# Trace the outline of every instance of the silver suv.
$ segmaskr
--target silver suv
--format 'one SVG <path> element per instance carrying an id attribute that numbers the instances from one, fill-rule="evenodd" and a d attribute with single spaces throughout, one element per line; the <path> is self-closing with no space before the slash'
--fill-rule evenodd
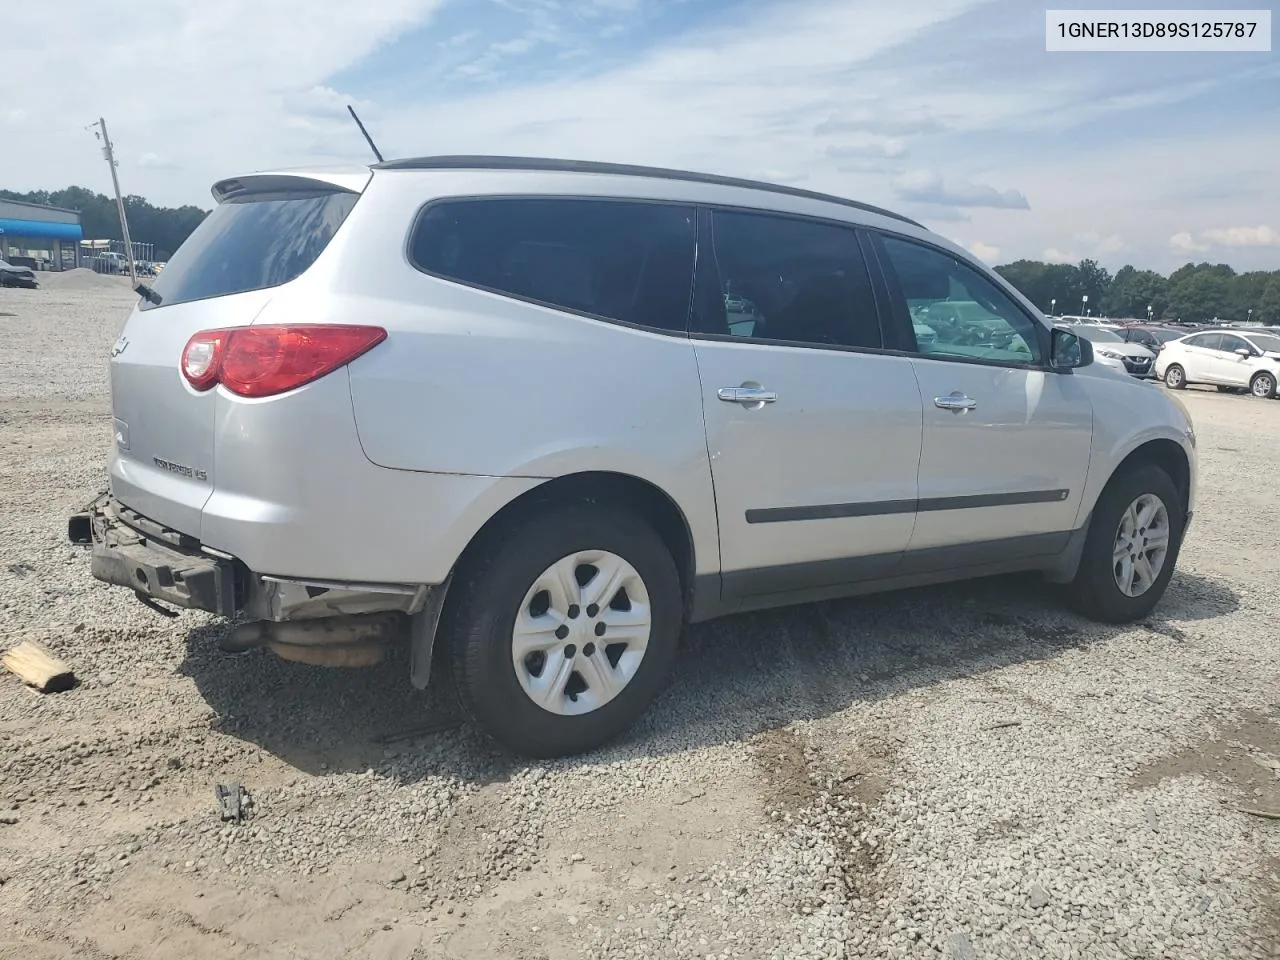
<path id="1" fill-rule="evenodd" d="M 371 664 L 396 642 L 409 645 L 411 682 L 424 688 L 436 653 L 474 722 L 519 754 L 549 756 L 591 749 L 618 735 L 646 709 L 671 669 L 683 624 L 729 613 L 1018 570 L 1042 571 L 1092 617 L 1117 623 L 1147 616 L 1168 586 L 1195 498 L 1195 433 L 1181 404 L 1158 389 L 1093 362 L 1089 341 L 1050 325 L 1027 299 L 961 249 L 902 216 L 846 199 L 754 182 L 675 171 L 592 163 L 487 157 L 447 157 L 387 162 L 353 171 L 255 173 L 215 184 L 216 207 L 144 293 L 110 355 L 115 434 L 107 492 L 68 523 L 71 540 L 92 545 L 92 575 L 135 591 L 147 604 L 201 609 L 239 620 L 222 643 L 320 665 Z M 941 318 L 920 338 L 915 316 Z"/>

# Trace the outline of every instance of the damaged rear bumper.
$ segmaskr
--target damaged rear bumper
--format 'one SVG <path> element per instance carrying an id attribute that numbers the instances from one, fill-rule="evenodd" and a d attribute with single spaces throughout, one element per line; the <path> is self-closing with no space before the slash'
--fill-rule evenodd
<path id="1" fill-rule="evenodd" d="M 432 587 L 421 585 L 357 583 L 285 577 L 253 572 L 237 559 L 204 546 L 194 538 L 151 521 L 105 493 L 67 521 L 70 541 L 92 547 L 91 575 L 102 582 L 131 589 L 141 597 L 182 608 L 205 611 L 229 618 L 244 617 L 278 622 L 386 612 L 416 613 L 424 607 Z"/>

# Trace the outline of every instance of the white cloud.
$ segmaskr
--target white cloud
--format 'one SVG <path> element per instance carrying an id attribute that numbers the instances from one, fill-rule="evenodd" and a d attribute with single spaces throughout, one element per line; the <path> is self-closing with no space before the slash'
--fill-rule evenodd
<path id="1" fill-rule="evenodd" d="M 27 111 L 22 108 L 13 108 L 6 111 L 5 115 L 5 119 L 7 123 L 15 125 L 23 123 L 27 119 L 28 115 Z"/>
<path id="2" fill-rule="evenodd" d="M 871 158 L 884 158 L 889 159 L 901 157 L 906 154 L 906 144 L 902 138 L 879 135 L 862 132 L 839 137 L 837 142 L 829 144 L 825 150 L 826 156 L 837 160 Z"/>
<path id="3" fill-rule="evenodd" d="M 1124 251 L 1129 247 L 1126 243 L 1118 234 L 1112 233 L 1104 236 L 1096 232 L 1087 232 L 1075 235 L 1074 239 L 1077 244 L 1087 251 L 1089 256 L 1107 256 Z"/>
<path id="4" fill-rule="evenodd" d="M 1169 238 L 1169 245 L 1174 249 L 1189 252 L 1202 252 L 1211 249 L 1209 245 L 1197 242 L 1190 232 L 1183 231 L 1175 234 Z"/>
<path id="5" fill-rule="evenodd" d="M 1202 238 L 1213 245 L 1231 247 L 1259 247 L 1280 246 L 1280 233 L 1266 225 L 1207 229 L 1200 234 Z"/>
<path id="6" fill-rule="evenodd" d="M 1264 225 L 1204 229 L 1194 236 L 1189 231 L 1180 231 L 1169 238 L 1169 246 L 1176 250 L 1192 253 L 1206 252 L 1216 247 L 1237 248 L 1262 248 L 1280 246 L 1280 232 Z"/>
<path id="7" fill-rule="evenodd" d="M 977 240 L 970 244 L 968 248 L 975 256 L 989 264 L 994 264 L 998 262 L 1000 255 L 1000 248 Z"/>
<path id="8" fill-rule="evenodd" d="M 1014 189 L 999 190 L 986 184 L 976 183 L 962 183 L 948 184 L 942 175 L 933 170 L 914 170 L 894 180 L 899 198 L 919 203 L 936 204 L 955 207 L 984 207 L 1014 209 L 1029 209 L 1029 203 L 1022 193 Z"/>
<path id="9" fill-rule="evenodd" d="M 54 20 L 28 3 L 6 10 L 6 35 L 26 38 L 5 48 L 6 104 L 22 104 L 26 122 L 0 111 L 0 184 L 14 189 L 55 188 L 74 182 L 109 192 L 97 145 L 84 126 L 105 111 L 121 159 L 122 188 L 161 203 L 208 202 L 208 183 L 246 170 L 320 162 L 367 162 L 368 148 L 344 109 L 352 101 L 387 156 L 439 153 L 537 154 L 656 164 L 780 180 L 894 207 L 929 224 L 967 221 L 966 232 L 1011 260 L 1046 249 L 1073 263 L 1083 256 L 1168 269 L 1193 247 L 1230 246 L 1233 264 L 1274 267 L 1274 247 L 1255 243 L 1263 234 L 1188 232 L 1184 249 L 1168 241 L 1188 224 L 1248 224 L 1280 202 L 1273 158 L 1280 154 L 1280 128 L 1239 117 L 1249 87 L 1229 85 L 1244 69 L 1191 58 L 1136 64 L 1110 59 L 1105 70 L 1080 71 L 1033 49 L 1042 26 L 1008 17 L 1017 0 L 929 0 L 892 5 L 866 0 L 762 0 L 696 31 L 599 53 L 598 38 L 646 16 L 640 0 L 505 0 L 499 5 L 453 3 L 457 26 L 413 37 L 422 55 L 380 57 L 381 48 L 427 22 L 446 0 L 369 0 L 347 7 L 292 0 L 226 0 L 204 5 L 168 0 L 116 0 L 111 4 L 77 4 L 76 16 Z M 1150 124 L 1114 129 L 1154 103 L 1173 118 L 1162 130 L 1202 129 L 1201 138 L 1150 133 Z M 1176 112 L 1192 95 L 1217 106 L 1211 129 Z M 514 57 L 536 68 L 536 83 L 504 71 Z M 45 82 L 48 50 L 60 54 L 60 83 Z M 1064 145 L 1057 130 L 1102 119 Z M 1011 60 L 994 52 L 1015 40 L 1020 52 Z M 895 181 L 909 156 L 919 168 Z M 454 74 L 468 62 L 475 81 Z"/>
<path id="10" fill-rule="evenodd" d="M 330 76 L 357 63 L 408 28 L 426 21 L 445 0 L 362 0 L 358 5 L 318 5 L 308 0 L 221 0 L 212 4 L 192 4 L 179 0 L 123 0 L 107 4 L 77 4 L 74 17 L 50 17 L 39 5 L 19 4 L 5 10 L 5 36 L 25 38 L 22 43 L 5 43 L 6 101 L 23 103 L 30 122 L 6 134 L 0 157 L 0 181 L 12 189 L 56 188 L 75 183 L 105 190 L 100 150 L 85 126 L 105 114 L 120 160 L 121 188 L 161 203 L 208 202 L 208 185 L 218 178 L 251 169 L 297 164 L 316 147 L 316 131 L 287 124 L 310 90 L 323 89 Z M 329 136 L 328 152 L 362 158 L 367 149 L 350 120 L 344 134 Z M 59 83 L 47 84 L 48 56 L 59 50 Z M 137 158 L 150 154 L 172 160 L 175 167 L 143 166 Z"/>
<path id="11" fill-rule="evenodd" d="M 142 167 L 157 169 L 173 169 L 177 167 L 177 164 L 171 160 L 153 152 L 148 152 L 142 154 L 138 159 L 138 165 Z"/>
<path id="12" fill-rule="evenodd" d="M 1044 250 L 1042 256 L 1045 261 L 1051 263 L 1078 263 L 1082 258 L 1075 253 L 1065 252 L 1055 247 L 1051 247 Z"/>

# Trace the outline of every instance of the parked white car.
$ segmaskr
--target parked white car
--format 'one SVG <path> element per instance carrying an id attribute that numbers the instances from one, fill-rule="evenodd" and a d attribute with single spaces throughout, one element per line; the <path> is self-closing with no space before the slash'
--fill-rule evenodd
<path id="1" fill-rule="evenodd" d="M 92 545 L 92 574 L 145 600 L 243 619 L 221 642 L 234 651 L 262 646 L 303 663 L 350 666 L 376 661 L 393 642 L 409 646 L 411 682 L 423 688 L 438 650 L 471 718 L 522 755 L 560 755 L 596 747 L 622 732 L 646 709 L 672 669 L 683 624 L 736 612 L 1011 571 L 1039 571 L 1095 619 L 1123 623 L 1148 616 L 1168 586 L 1196 497 L 1195 432 L 1177 399 L 1095 365 L 1090 342 L 1045 322 L 1032 303 L 965 250 L 899 214 L 805 190 L 679 171 L 548 160 L 466 157 L 394 161 L 349 171 L 257 173 L 218 182 L 215 208 L 160 273 L 110 353 L 114 435 L 106 493 L 68 523 L 71 540 Z M 912 316 L 939 316 L 923 343 Z"/>
<path id="2" fill-rule="evenodd" d="M 1183 389 L 1189 384 L 1216 385 L 1220 390 L 1247 389 L 1254 397 L 1271 398 L 1276 396 L 1280 375 L 1280 336 L 1244 329 L 1198 332 L 1166 343 L 1158 355 L 1155 366 L 1156 374 L 1170 389 Z"/>

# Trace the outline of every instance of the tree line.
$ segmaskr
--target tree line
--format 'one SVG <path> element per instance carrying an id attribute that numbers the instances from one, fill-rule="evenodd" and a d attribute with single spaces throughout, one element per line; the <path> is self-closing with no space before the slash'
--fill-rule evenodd
<path id="1" fill-rule="evenodd" d="M 1094 260 L 1086 259 L 1075 265 L 1023 260 L 995 267 L 996 271 L 1046 313 L 1077 315 L 1088 313 L 1118 318 L 1147 318 L 1149 308 L 1152 319 L 1177 320 L 1196 322 L 1244 322 L 1280 324 L 1280 270 L 1238 273 L 1227 264 L 1187 263 L 1167 276 L 1126 265 L 1112 275 Z"/>
<path id="2" fill-rule="evenodd" d="M 133 242 L 153 244 L 156 261 L 166 261 L 209 212 L 192 205 L 174 208 L 153 206 L 143 197 L 132 195 L 123 198 Z M 123 240 L 117 207 L 114 199 L 82 187 L 73 186 L 54 191 L 39 190 L 24 193 L 0 189 L 0 199 L 55 206 L 79 211 L 85 240 Z"/>

